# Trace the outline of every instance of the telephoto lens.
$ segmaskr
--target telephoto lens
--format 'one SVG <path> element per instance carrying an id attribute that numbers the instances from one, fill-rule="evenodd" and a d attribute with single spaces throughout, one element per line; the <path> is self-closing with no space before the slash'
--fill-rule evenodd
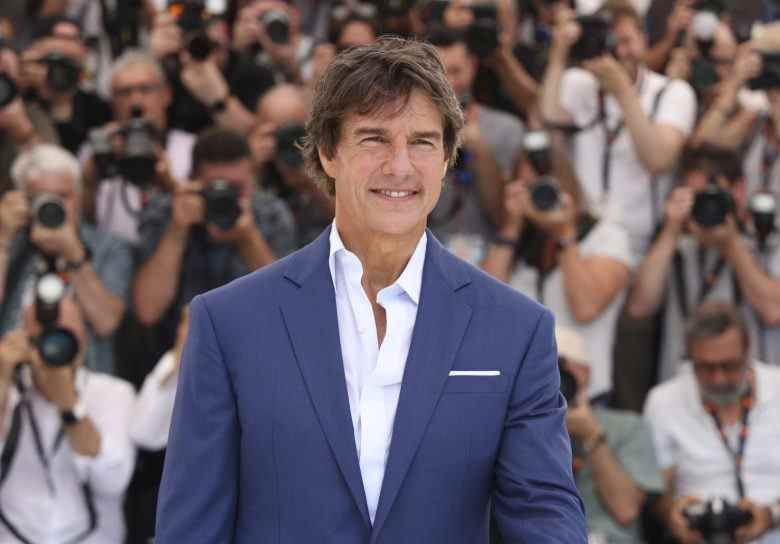
<path id="1" fill-rule="evenodd" d="M 0 108 L 4 108 L 8 105 L 18 96 L 19 92 L 17 85 L 11 77 L 4 73 L 0 73 Z"/>
<path id="2" fill-rule="evenodd" d="M 60 228 L 65 222 L 67 216 L 65 207 L 61 198 L 56 195 L 45 193 L 35 197 L 32 203 L 32 216 L 36 222 L 43 226 L 52 229 Z"/>
<path id="3" fill-rule="evenodd" d="M 540 211 L 546 212 L 558 207 L 560 200 L 560 186 L 557 180 L 550 176 L 541 176 L 529 186 L 529 190 L 532 202 L 535 208 Z"/>
<path id="4" fill-rule="evenodd" d="M 278 10 L 269 10 L 261 17 L 261 21 L 265 29 L 267 34 L 271 41 L 277 44 L 285 44 L 289 42 L 290 38 L 290 24 L 288 16 L 284 11 Z"/>
<path id="5" fill-rule="evenodd" d="M 239 191 L 233 184 L 226 180 L 218 179 L 210 182 L 200 193 L 205 201 L 206 207 L 205 220 L 207 224 L 213 224 L 222 230 L 229 230 L 235 225 L 241 213 L 239 202 Z"/>
<path id="6" fill-rule="evenodd" d="M 142 110 L 136 107 L 132 113 L 132 117 L 121 130 L 124 138 L 123 150 L 118 162 L 118 169 L 123 178 L 133 184 L 143 188 L 152 183 L 156 176 L 157 153 L 156 148 L 156 132 L 152 124 L 144 118 Z"/>
<path id="7" fill-rule="evenodd" d="M 776 228 L 776 219 L 777 203 L 774 195 L 766 192 L 760 192 L 753 195 L 749 200 L 748 207 L 750 213 L 752 217 L 757 239 L 760 246 L 764 247 L 769 236 Z"/>
<path id="8" fill-rule="evenodd" d="M 39 278 L 35 287 L 35 308 L 36 318 L 43 327 L 43 331 L 34 342 L 45 364 L 54 367 L 62 367 L 72 364 L 79 352 L 79 342 L 75 335 L 69 330 L 57 325 L 59 314 L 59 305 L 65 294 L 65 283 L 57 274 L 47 273 Z"/>
<path id="9" fill-rule="evenodd" d="M 710 228 L 715 227 L 724 223 L 727 216 L 734 208 L 733 202 L 730 193 L 712 183 L 707 187 L 696 194 L 691 214 L 692 217 L 697 224 L 705 228 Z"/>

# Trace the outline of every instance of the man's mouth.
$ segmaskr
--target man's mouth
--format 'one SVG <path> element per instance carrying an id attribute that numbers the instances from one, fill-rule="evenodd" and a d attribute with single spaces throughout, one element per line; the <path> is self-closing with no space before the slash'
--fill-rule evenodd
<path id="1" fill-rule="evenodd" d="M 396 190 L 376 189 L 372 189 L 371 192 L 382 197 L 390 199 L 398 200 L 402 200 L 411 198 L 417 195 L 419 191 L 407 190 Z"/>

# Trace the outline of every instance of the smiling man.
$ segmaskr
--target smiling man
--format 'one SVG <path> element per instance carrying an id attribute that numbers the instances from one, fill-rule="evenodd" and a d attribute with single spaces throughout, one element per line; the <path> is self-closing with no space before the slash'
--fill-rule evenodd
<path id="1" fill-rule="evenodd" d="M 335 199 L 335 221 L 318 239 L 293 255 L 192 301 L 190 333 L 184 350 L 158 510 L 157 543 L 260 542 L 357 544 L 411 542 L 487 544 L 491 507 L 505 542 L 586 543 L 585 518 L 573 479 L 550 313 L 445 251 L 425 225 L 439 197 L 446 169 L 455 159 L 464 118 L 433 46 L 387 37 L 371 45 L 348 50 L 332 61 L 317 87 L 303 151 L 307 167 Z"/>

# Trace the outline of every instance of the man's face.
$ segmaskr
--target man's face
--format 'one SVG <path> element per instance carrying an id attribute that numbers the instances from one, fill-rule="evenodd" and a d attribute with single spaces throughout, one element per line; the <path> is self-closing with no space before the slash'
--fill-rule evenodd
<path id="1" fill-rule="evenodd" d="M 449 47 L 436 47 L 446 71 L 447 78 L 458 96 L 463 97 L 470 93 L 476 72 L 477 66 L 477 61 L 475 57 L 469 53 L 465 44 L 461 43 L 457 43 Z"/>
<path id="2" fill-rule="evenodd" d="M 26 187 L 27 195 L 31 201 L 41 194 L 50 194 L 55 195 L 62 200 L 66 210 L 68 220 L 73 222 L 74 225 L 78 225 L 80 218 L 79 194 L 76 189 L 76 184 L 69 176 L 61 174 L 45 174 L 29 180 Z"/>
<path id="3" fill-rule="evenodd" d="M 622 17 L 616 21 L 612 27 L 612 31 L 615 41 L 615 55 L 617 59 L 626 70 L 632 78 L 636 78 L 638 67 L 642 64 L 646 49 L 646 38 L 642 30 L 638 28 L 636 22 L 632 19 L 628 17 Z"/>
<path id="4" fill-rule="evenodd" d="M 689 345 L 689 357 L 692 362 L 699 389 L 703 399 L 721 406 L 737 403 L 744 390 L 747 377 L 748 361 L 746 345 L 740 332 L 737 328 L 733 327 L 716 337 L 697 340 Z"/>
<path id="5" fill-rule="evenodd" d="M 335 198 L 336 220 L 338 227 L 356 232 L 402 236 L 423 232 L 429 215 L 438 200 L 447 166 L 443 141 L 442 116 L 430 99 L 420 91 L 414 91 L 405 106 L 399 112 L 397 104 L 392 104 L 374 116 L 348 115 L 343 124 L 334 157 L 329 160 L 321 150 L 320 158 L 327 174 L 335 180 L 336 192 Z"/>
<path id="6" fill-rule="evenodd" d="M 170 90 L 166 83 L 160 80 L 154 66 L 139 63 L 130 65 L 120 73 L 116 74 L 112 81 L 112 104 L 115 119 L 120 122 L 125 122 L 131 118 L 131 114 L 134 107 L 140 107 L 145 117 L 153 123 L 159 130 L 163 130 L 167 124 L 166 110 L 171 100 Z"/>
<path id="7" fill-rule="evenodd" d="M 229 163 L 206 163 L 200 166 L 197 175 L 197 179 L 206 185 L 216 180 L 226 180 L 239 189 L 241 196 L 250 196 L 254 190 L 254 182 L 253 165 L 250 158 L 246 158 L 235 162 Z"/>

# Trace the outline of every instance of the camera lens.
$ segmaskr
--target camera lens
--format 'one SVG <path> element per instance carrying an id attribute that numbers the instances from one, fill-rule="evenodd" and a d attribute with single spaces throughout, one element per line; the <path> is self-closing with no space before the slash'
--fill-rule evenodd
<path id="1" fill-rule="evenodd" d="M 60 228 L 64 223 L 66 219 L 66 211 L 63 202 L 59 197 L 49 194 L 42 194 L 35 198 L 32 205 L 33 216 L 37 222 L 46 227 L 52 229 Z"/>
<path id="2" fill-rule="evenodd" d="M 535 181 L 529 188 L 531 199 L 535 208 L 540 211 L 548 211 L 557 207 L 560 201 L 560 188 L 557 180 L 549 176 L 542 176 Z"/>
<path id="3" fill-rule="evenodd" d="M 705 228 L 711 228 L 723 224 L 728 214 L 732 209 L 732 200 L 728 193 L 716 186 L 711 186 L 696 194 L 691 214 L 696 223 Z"/>
<path id="4" fill-rule="evenodd" d="M 54 91 L 58 93 L 68 93 L 74 91 L 78 85 L 80 74 L 80 70 L 77 64 L 70 58 L 60 55 L 49 55 L 45 60 L 47 67 L 46 81 L 49 87 Z"/>
<path id="5" fill-rule="evenodd" d="M 289 42 L 290 36 L 290 29 L 288 16 L 284 11 L 272 10 L 265 13 L 262 17 L 261 21 L 271 41 L 278 44 L 285 44 Z"/>
<path id="6" fill-rule="evenodd" d="M 41 357 L 46 364 L 53 367 L 60 367 L 69 365 L 74 361 L 79 351 L 79 347 L 78 340 L 72 332 L 66 329 L 59 327 L 54 327 L 45 330 L 38 338 L 36 344 Z"/>
<path id="7" fill-rule="evenodd" d="M 199 31 L 190 36 L 187 41 L 187 50 L 192 58 L 198 61 L 203 61 L 207 59 L 215 49 L 215 44 L 208 36 L 205 31 Z"/>
<path id="8" fill-rule="evenodd" d="M 12 102 L 18 94 L 18 88 L 13 79 L 11 79 L 6 73 L 0 73 L 0 108 L 3 108 Z"/>
<path id="9" fill-rule="evenodd" d="M 122 153 L 118 161 L 118 168 L 121 175 L 124 179 L 137 186 L 143 187 L 153 182 L 156 176 L 156 167 L 157 159 L 154 129 L 150 123 L 141 117 L 142 113 L 137 107 L 133 109 L 133 118 L 123 127 L 124 143 Z"/>
<path id="10" fill-rule="evenodd" d="M 234 226 L 240 215 L 241 211 L 238 200 L 239 196 L 239 192 L 237 188 L 227 180 L 218 179 L 213 181 L 201 192 L 206 204 L 206 215 L 205 219 L 207 223 L 214 224 L 222 230 L 228 230 Z"/>

